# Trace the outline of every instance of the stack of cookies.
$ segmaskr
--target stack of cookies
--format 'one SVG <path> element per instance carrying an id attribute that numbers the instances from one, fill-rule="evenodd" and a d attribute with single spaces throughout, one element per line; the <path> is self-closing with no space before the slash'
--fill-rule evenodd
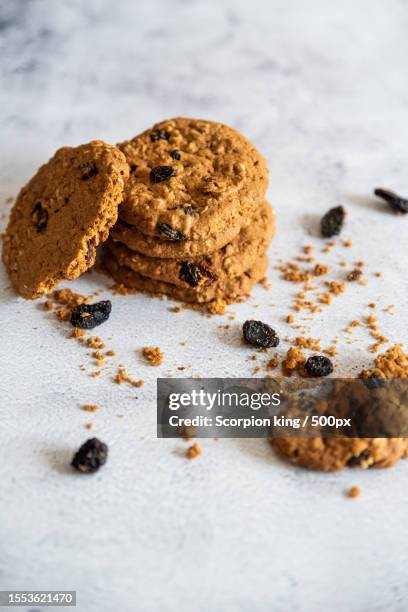
<path id="1" fill-rule="evenodd" d="M 129 167 L 129 178 L 126 182 L 123 201 L 119 208 L 119 222 L 111 229 L 105 265 L 116 282 L 129 288 L 155 294 L 165 294 L 172 298 L 191 303 L 230 302 L 250 292 L 255 283 L 264 278 L 267 267 L 267 249 L 274 232 L 274 214 L 265 197 L 268 180 L 268 171 L 266 162 L 259 152 L 240 134 L 227 126 L 207 121 L 180 118 L 160 123 L 133 139 L 117 145 L 124 155 Z"/>
<path id="2" fill-rule="evenodd" d="M 134 139 L 115 146 L 98 141 L 75 147 L 63 147 L 43 166 L 20 192 L 13 208 L 3 242 L 3 257 L 15 290 L 25 298 L 34 299 L 48 293 L 63 279 L 73 280 L 95 264 L 97 245 L 107 243 L 106 267 L 117 283 L 131 289 L 169 296 L 186 302 L 214 304 L 229 303 L 249 293 L 255 283 L 264 277 L 267 266 L 267 249 L 274 232 L 274 214 L 265 199 L 268 177 L 267 165 L 260 153 L 239 133 L 226 126 L 212 122 L 189 119 L 175 119 L 158 124 Z"/>

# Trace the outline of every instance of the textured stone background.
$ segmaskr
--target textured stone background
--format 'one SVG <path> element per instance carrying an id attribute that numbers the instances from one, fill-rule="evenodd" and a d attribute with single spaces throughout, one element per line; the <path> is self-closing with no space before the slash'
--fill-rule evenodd
<path id="1" fill-rule="evenodd" d="M 240 325 L 248 316 L 270 321 L 282 335 L 294 335 L 284 323 L 294 291 L 270 265 L 271 292 L 257 288 L 252 301 L 229 309 L 237 315 L 235 323 L 226 317 L 207 319 L 196 313 L 172 314 L 168 303 L 141 296 L 113 297 L 113 315 L 100 332 L 132 374 L 147 381 L 140 391 L 112 384 L 112 371 L 94 380 L 78 369 L 89 360 L 81 346 L 65 339 L 67 331 L 36 305 L 14 297 L 2 266 L 0 270 L 0 417 L 0 586 L 5 589 L 77 589 L 79 610 L 86 612 L 210 610 L 216 612 L 405 610 L 408 606 L 406 491 L 407 464 L 391 470 L 323 475 L 295 469 L 277 460 L 264 440 L 203 441 L 203 456 L 193 463 L 184 459 L 185 443 L 155 438 L 155 378 L 187 365 L 186 375 L 243 376 L 251 374 L 247 348 L 240 346 Z M 321 244 L 314 229 L 321 212 L 342 201 L 351 214 L 343 237 L 353 239 L 353 250 L 337 249 L 329 261 L 366 259 L 369 286 L 351 288 L 311 324 L 311 336 L 322 338 L 323 346 L 339 334 L 338 374 L 355 374 L 372 359 L 366 350 L 372 341 L 365 330 L 356 330 L 352 345 L 341 331 L 351 320 L 368 313 L 367 303 L 397 304 L 394 318 L 378 310 L 381 327 L 392 342 L 406 340 L 408 319 L 406 311 L 408 219 L 395 217 L 371 198 L 372 188 L 380 184 L 408 193 L 407 2 L 400 0 L 344 0 L 341 4 L 319 0 L 221 0 L 81 1 L 1 0 L 0 13 L 0 202 L 6 213 L 6 202 L 58 146 L 100 138 L 113 142 L 132 136 L 157 120 L 179 114 L 222 120 L 243 131 L 267 155 L 271 170 L 270 198 L 278 213 L 278 234 L 271 248 L 271 259 L 292 257 L 304 243 Z M 88 436 L 83 423 L 92 419 L 95 433 L 110 444 L 111 454 L 105 469 L 91 478 L 76 477 L 66 468 L 74 449 Z M 166 354 L 165 365 L 156 370 L 141 362 L 140 348 L 158 344 Z M 110 286 L 104 276 L 90 275 L 74 284 L 82 292 Z M 349 501 L 342 492 L 354 483 L 362 487 L 362 499 Z M 81 403 L 98 403 L 102 409 L 92 418 L 78 409 Z M 373 279 L 375 270 L 383 271 L 382 279 Z M 218 326 L 231 323 L 227 332 Z"/>

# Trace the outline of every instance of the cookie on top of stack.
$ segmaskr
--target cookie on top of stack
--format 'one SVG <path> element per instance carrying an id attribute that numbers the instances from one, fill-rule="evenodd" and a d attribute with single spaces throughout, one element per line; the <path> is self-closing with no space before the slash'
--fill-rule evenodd
<path id="1" fill-rule="evenodd" d="M 13 207 L 3 243 L 3 257 L 15 290 L 25 298 L 34 299 L 47 294 L 63 279 L 73 280 L 95 264 L 96 247 L 107 240 L 106 268 L 118 283 L 140 291 L 164 294 L 186 302 L 205 303 L 230 302 L 249 293 L 255 283 L 263 278 L 267 267 L 267 249 L 274 232 L 274 213 L 265 199 L 268 175 L 266 162 L 260 154 L 242 135 L 228 127 L 214 122 L 180 118 L 161 123 L 131 140 L 114 147 L 99 140 L 76 147 L 63 147 L 41 168 L 20 192 Z"/>
<path id="2" fill-rule="evenodd" d="M 264 198 L 268 182 L 268 171 L 266 161 L 251 143 L 236 131 L 224 125 L 209 121 L 181 118 L 177 118 L 160 123 L 131 140 L 117 145 L 127 160 L 130 174 L 125 187 L 123 202 L 119 208 L 119 221 L 111 230 L 105 262 L 106 268 L 118 283 L 140 291 L 163 294 L 182 301 L 196 303 L 222 302 L 229 303 L 250 292 L 255 283 L 264 278 L 267 267 L 267 249 L 274 232 L 274 212 Z"/>

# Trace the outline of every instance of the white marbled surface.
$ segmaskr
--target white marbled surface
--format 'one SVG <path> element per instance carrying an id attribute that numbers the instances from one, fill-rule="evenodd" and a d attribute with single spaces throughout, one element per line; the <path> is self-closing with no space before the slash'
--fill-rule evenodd
<path id="1" fill-rule="evenodd" d="M 203 441 L 203 455 L 193 463 L 185 460 L 183 442 L 155 439 L 155 378 L 187 365 L 186 375 L 249 375 L 248 350 L 239 344 L 240 324 L 251 315 L 271 322 L 282 335 L 294 335 L 284 323 L 294 291 L 270 265 L 271 292 L 256 288 L 253 300 L 229 309 L 238 316 L 206 319 L 193 312 L 172 314 L 168 303 L 141 296 L 113 297 L 113 315 L 100 331 L 132 374 L 147 381 L 140 391 L 111 383 L 112 371 L 95 380 L 78 368 L 89 361 L 81 345 L 66 340 L 66 330 L 36 305 L 15 297 L 2 266 L 0 270 L 1 371 L 0 384 L 0 586 L 4 589 L 77 589 L 79 610 L 86 612 L 210 611 L 214 612 L 337 611 L 402 611 L 408 609 L 407 463 L 388 471 L 348 472 L 330 475 L 311 473 L 281 463 L 263 440 Z M 316 232 L 317 219 L 329 207 L 342 201 L 351 214 L 343 237 L 353 239 L 353 250 L 337 249 L 326 261 L 366 259 L 369 286 L 352 288 L 311 323 L 311 335 L 327 343 L 337 334 L 340 339 L 336 372 L 352 374 L 370 361 L 367 349 L 372 341 L 364 329 L 356 330 L 351 345 L 342 331 L 351 319 L 368 314 L 367 303 L 377 302 L 381 327 L 392 342 L 407 340 L 407 219 L 396 217 L 371 198 L 372 188 L 380 184 L 408 194 L 408 88 L 407 84 L 408 6 L 406 0 L 345 0 L 336 3 L 319 0 L 200 0 L 118 0 L 2 0 L 0 9 L 0 195 L 3 211 L 9 210 L 6 202 L 58 146 L 100 138 L 113 142 L 130 137 L 160 119 L 182 114 L 224 121 L 243 131 L 267 156 L 271 170 L 270 198 L 278 213 L 278 232 L 271 249 L 271 261 L 296 255 L 303 244 L 321 244 Z M 75 476 L 67 467 L 73 451 L 88 436 L 83 424 L 94 421 L 93 433 L 110 443 L 109 463 L 94 478 Z M 165 364 L 157 370 L 142 363 L 140 348 L 159 344 L 166 354 Z M 74 283 L 83 293 L 110 285 L 103 276 L 91 275 Z M 345 499 L 344 490 L 355 483 L 363 489 L 360 500 Z M 101 411 L 91 416 L 79 410 L 81 403 L 98 403 Z M 387 315 L 380 308 L 396 303 L 396 316 Z"/>

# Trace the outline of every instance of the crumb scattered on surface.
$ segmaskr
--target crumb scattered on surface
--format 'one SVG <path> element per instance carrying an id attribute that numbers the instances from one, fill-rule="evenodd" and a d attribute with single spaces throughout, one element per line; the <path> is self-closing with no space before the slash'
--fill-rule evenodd
<path id="1" fill-rule="evenodd" d="M 93 413 L 97 411 L 98 410 L 98 406 L 95 404 L 83 404 L 81 407 L 82 410 Z"/>
<path id="2" fill-rule="evenodd" d="M 128 374 L 124 366 L 119 366 L 117 374 L 114 380 L 118 384 L 123 384 L 125 383 L 130 385 L 134 387 L 139 387 L 143 386 L 144 382 L 143 380 L 135 380 L 130 376 Z"/>
<path id="3" fill-rule="evenodd" d="M 196 458 L 202 454 L 201 446 L 196 442 L 190 446 L 187 450 L 186 454 L 189 459 L 193 459 Z"/>
<path id="4" fill-rule="evenodd" d="M 361 376 L 364 378 L 376 377 L 374 378 L 408 378 L 408 356 L 404 351 L 401 344 L 397 344 L 390 348 L 375 359 L 374 366 L 371 370 L 365 369 L 361 372 Z"/>
<path id="5" fill-rule="evenodd" d="M 269 369 L 273 370 L 277 368 L 279 364 L 279 357 L 276 355 L 271 358 L 271 359 L 267 361 L 266 366 L 267 369 Z"/>
<path id="6" fill-rule="evenodd" d="M 327 274 L 329 271 L 329 266 L 328 266 L 324 264 L 316 264 L 315 268 L 314 269 L 314 275 L 317 276 L 321 276 Z"/>
<path id="7" fill-rule="evenodd" d="M 164 353 L 161 351 L 159 347 L 144 347 L 143 350 L 143 355 L 148 362 L 153 366 L 158 366 L 162 364 L 164 357 Z"/>
<path id="8" fill-rule="evenodd" d="M 361 491 L 360 487 L 356 486 L 352 486 L 347 492 L 347 496 L 350 498 L 356 498 L 360 497 L 361 493 Z"/>
<path id="9" fill-rule="evenodd" d="M 211 314 L 215 314 L 220 315 L 225 314 L 227 304 L 224 300 L 220 299 L 216 299 L 218 300 L 214 300 L 208 304 L 207 308 L 209 313 Z"/>
<path id="10" fill-rule="evenodd" d="M 300 348 L 309 349 L 317 351 L 321 350 L 320 349 L 320 338 L 316 339 L 309 337 L 302 336 L 298 336 L 295 340 L 295 345 Z"/>
<path id="11" fill-rule="evenodd" d="M 303 366 L 306 362 L 306 358 L 302 350 L 298 348 L 294 347 L 290 347 L 287 352 L 286 357 L 282 364 L 283 375 L 290 375 L 293 371 L 297 370 Z"/>
<path id="12" fill-rule="evenodd" d="M 358 268 L 355 268 L 347 274 L 347 280 L 350 282 L 356 281 L 360 279 L 362 275 L 362 270 Z"/>

